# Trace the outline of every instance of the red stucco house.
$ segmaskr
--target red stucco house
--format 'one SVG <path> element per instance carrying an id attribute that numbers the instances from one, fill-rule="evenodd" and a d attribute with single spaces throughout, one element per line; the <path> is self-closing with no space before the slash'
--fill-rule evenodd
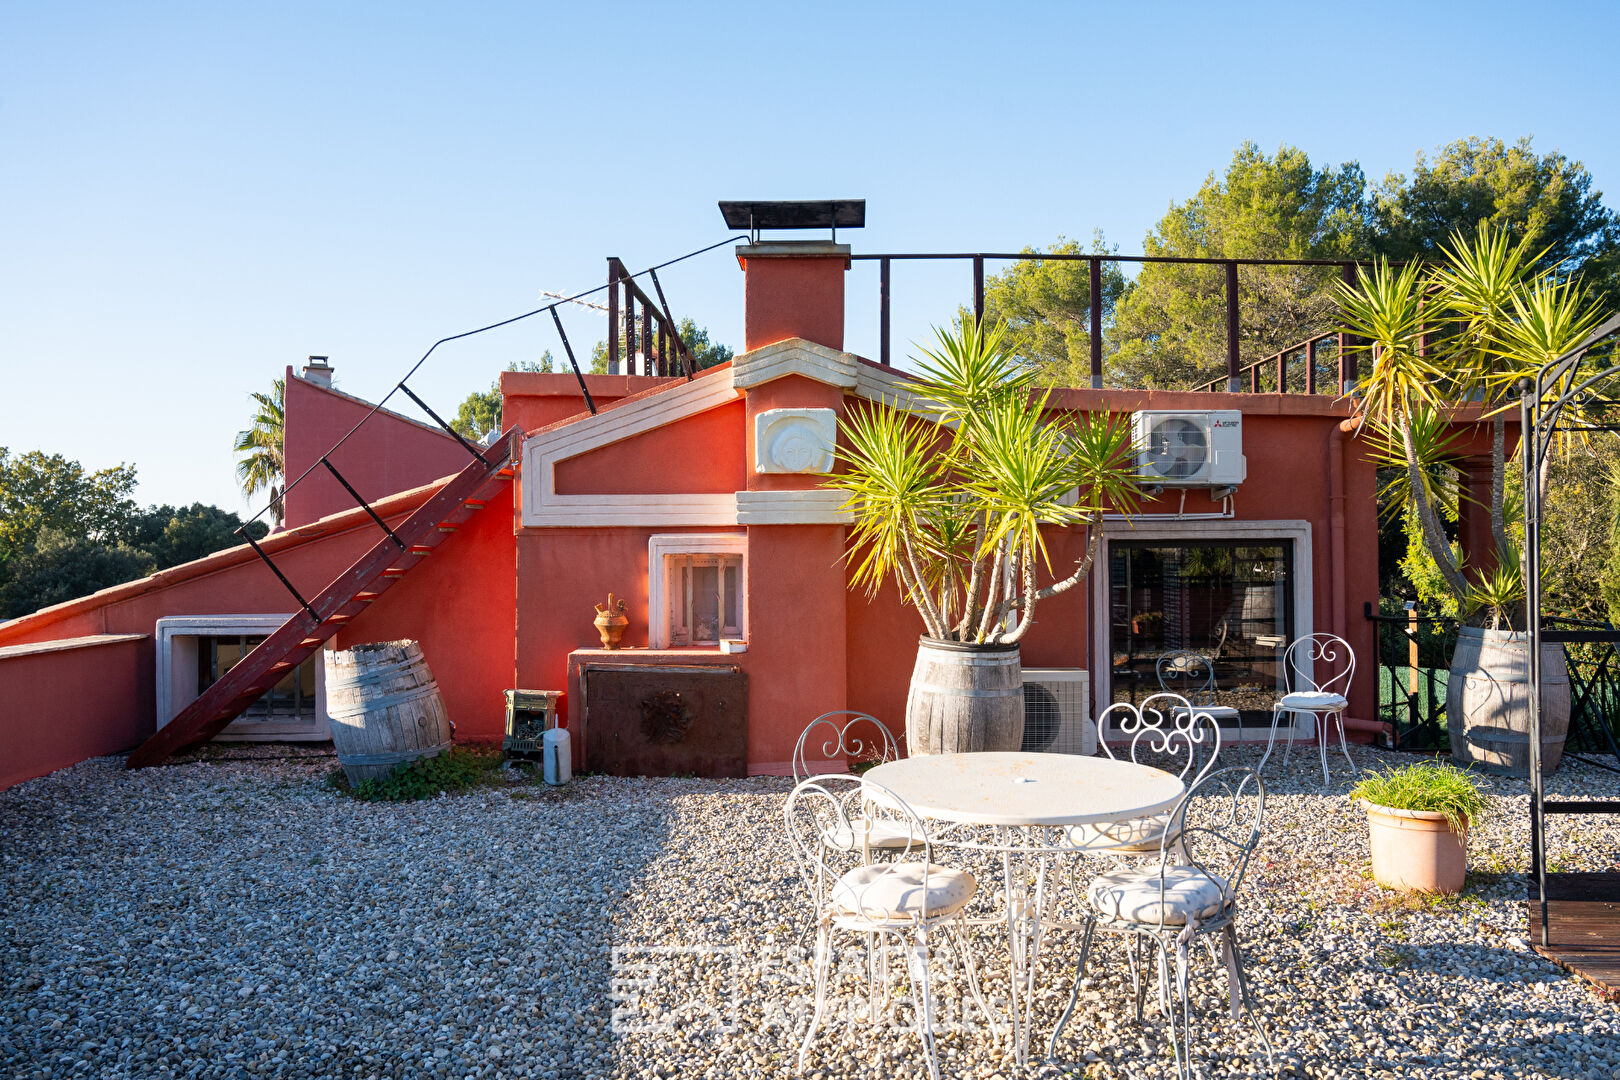
<path id="1" fill-rule="evenodd" d="M 907 400 L 905 374 L 843 350 L 845 246 L 818 242 L 755 242 L 736 249 L 746 281 L 745 347 L 731 363 L 686 376 L 503 374 L 500 385 L 515 456 L 482 496 L 391 587 L 321 631 L 314 648 L 404 637 L 420 640 L 463 742 L 499 741 L 507 688 L 562 690 L 578 763 L 615 769 L 608 731 L 623 728 L 624 695 L 612 687 L 642 669 L 722 668 L 740 675 L 721 747 L 751 773 L 785 773 L 800 729 L 820 712 L 854 707 L 900 725 L 921 621 L 891 590 L 872 600 L 848 587 L 840 497 L 818 486 L 838 417 L 856 400 Z M 1164 490 L 1133 518 L 1107 521 L 1103 550 L 1085 585 L 1043 603 L 1023 649 L 1023 665 L 1052 685 L 1082 690 L 1079 718 L 1154 689 L 1153 659 L 1169 647 L 1197 648 L 1222 659 L 1222 693 L 1244 713 L 1227 738 L 1265 738 L 1280 644 L 1315 629 L 1343 635 L 1362 659 L 1349 694 L 1354 729 L 1376 728 L 1374 633 L 1361 612 L 1378 594 L 1375 468 L 1342 400 L 1329 395 L 1065 389 L 1051 399 L 1064 411 L 1232 413 L 1240 419 L 1241 483 Z M 169 722 L 248 646 L 294 616 L 298 605 L 264 560 L 244 546 L 0 625 L 0 787 L 140 743 Z M 471 461 L 468 449 L 438 429 L 383 410 L 368 422 L 286 499 L 287 523 L 261 546 L 303 598 L 315 595 L 378 545 L 382 530 L 335 478 L 340 474 L 390 528 L 399 528 Z M 320 367 L 287 375 L 285 456 L 290 477 L 314 466 L 372 405 L 334 390 Z M 324 708 L 318 653 L 282 674 L 275 691 L 219 737 L 323 738 Z M 627 649 L 602 650 L 592 618 L 609 591 L 628 600 Z M 1053 536 L 1054 561 L 1077 558 L 1084 536 Z M 1473 509 L 1462 527 L 1466 547 L 1488 527 Z"/>

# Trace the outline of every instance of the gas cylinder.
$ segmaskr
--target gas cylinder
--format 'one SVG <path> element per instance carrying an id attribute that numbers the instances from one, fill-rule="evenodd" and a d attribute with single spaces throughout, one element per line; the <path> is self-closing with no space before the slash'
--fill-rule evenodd
<path id="1" fill-rule="evenodd" d="M 568 783 L 571 779 L 571 740 L 568 731 L 560 727 L 551 727 L 544 732 L 542 743 L 543 778 L 545 783 L 552 785 L 560 785 Z"/>

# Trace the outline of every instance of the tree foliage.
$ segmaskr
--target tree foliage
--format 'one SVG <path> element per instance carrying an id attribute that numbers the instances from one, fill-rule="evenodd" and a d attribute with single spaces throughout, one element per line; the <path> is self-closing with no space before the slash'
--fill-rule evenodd
<path id="1" fill-rule="evenodd" d="M 1620 216 L 1606 206 L 1585 165 L 1555 150 L 1536 154 L 1527 135 L 1509 146 L 1502 139 L 1472 136 L 1450 143 L 1431 159 L 1419 152 L 1411 175 L 1391 173 L 1372 196 L 1376 250 L 1394 259 L 1434 258 L 1455 231 L 1470 236 L 1482 221 L 1538 253 L 1545 250 L 1544 262 L 1565 272 L 1581 271 L 1590 283 L 1599 284 L 1614 271 L 1615 252 L 1620 246 Z"/>
<path id="2" fill-rule="evenodd" d="M 1304 151 L 1286 145 L 1270 156 L 1248 141 L 1239 148 L 1222 176 L 1210 173 L 1198 191 L 1184 203 L 1174 204 L 1144 240 L 1144 255 L 1201 258 L 1352 259 L 1370 251 L 1365 179 L 1358 164 L 1314 167 Z M 1225 275 L 1220 266 L 1147 263 L 1118 302 L 1112 327 L 1115 345 L 1109 373 L 1113 384 L 1159 388 L 1188 387 L 1225 374 L 1227 349 Z M 1239 273 L 1240 363 L 1248 364 L 1329 329 L 1334 318 L 1333 267 L 1241 267 Z"/>
<path id="3" fill-rule="evenodd" d="M 197 502 L 189 507 L 153 506 L 142 511 L 130 496 L 136 481 L 135 467 L 125 464 L 91 473 L 65 456 L 32 451 L 16 456 L 0 446 L 0 619 L 11 618 L 148 574 L 240 543 L 234 531 L 242 524 L 237 514 Z M 261 522 L 249 527 L 256 539 L 268 531 Z"/>
<path id="4" fill-rule="evenodd" d="M 1543 263 L 1565 275 L 1578 270 L 1596 298 L 1611 307 L 1620 296 L 1620 216 L 1608 208 L 1585 165 L 1555 150 L 1538 154 L 1527 136 L 1509 145 L 1499 138 L 1471 137 L 1452 142 L 1430 157 L 1420 153 L 1410 174 L 1391 173 L 1376 189 L 1369 186 L 1358 163 L 1316 167 L 1302 149 L 1283 144 L 1273 155 L 1244 142 L 1222 173 L 1211 172 L 1191 197 L 1173 204 L 1143 240 L 1143 254 L 1195 258 L 1365 259 L 1378 253 L 1400 261 L 1435 257 L 1457 231 L 1470 241 L 1482 220 L 1515 242 L 1525 240 L 1532 255 L 1548 249 Z M 1225 375 L 1227 346 L 1225 280 L 1221 266 L 1148 264 L 1129 282 L 1113 263 L 1114 277 L 1105 284 L 1104 332 L 1108 384 L 1185 389 Z M 986 280 L 986 309 L 1013 325 L 1017 344 L 1046 369 L 1040 382 L 1084 386 L 1090 366 L 1079 362 L 1088 346 L 1086 271 L 1083 264 L 1030 261 Z M 1248 364 L 1332 329 L 1336 269 L 1244 267 L 1239 270 L 1240 364 Z M 1328 386 L 1336 357 L 1328 343 L 1318 358 L 1319 381 Z M 1047 251 L 1079 251 L 1078 244 L 1061 239 Z"/>
<path id="5" fill-rule="evenodd" d="M 154 505 L 133 515 L 122 537 L 125 543 L 150 555 L 156 568 L 161 569 L 192 561 L 242 542 L 235 531 L 243 525 L 239 515 L 208 504 L 198 502 L 186 507 Z M 248 526 L 247 531 L 256 541 L 268 533 L 268 526 L 256 520 Z"/>
<path id="6" fill-rule="evenodd" d="M 1091 333 L 1101 333 L 1113 316 L 1116 304 L 1127 283 L 1118 263 L 1103 263 L 1101 278 L 1101 327 L 1090 327 L 1090 283 L 1088 262 L 1081 260 L 1019 260 L 999 273 L 987 276 L 985 283 L 985 321 L 1006 325 L 1010 349 L 1037 367 L 1037 381 L 1045 386 L 1089 386 Z M 1079 242 L 1060 237 L 1057 242 L 1043 251 L 1025 247 L 1026 254 L 1085 255 Z M 1101 233 L 1095 233 L 1090 253 L 1111 254 Z"/>
<path id="7" fill-rule="evenodd" d="M 106 543 L 83 536 L 74 536 L 55 528 L 48 528 L 39 533 L 33 546 L 8 563 L 6 577 L 0 584 L 0 617 L 11 618 L 95 592 L 152 573 L 157 567 L 150 554 L 123 542 Z"/>
<path id="8" fill-rule="evenodd" d="M 56 454 L 30 451 L 15 456 L 5 447 L 0 447 L 0 569 L 33 548 L 41 532 L 49 529 L 99 542 L 116 543 L 137 508 L 130 495 L 136 485 L 135 467 L 124 464 L 88 473 L 80 463 Z"/>
<path id="9" fill-rule="evenodd" d="M 474 391 L 460 405 L 456 416 L 450 424 L 453 429 L 464 436 L 478 441 L 502 429 L 502 401 L 498 378 L 484 391 Z M 555 361 L 550 351 L 546 349 L 538 361 L 519 360 L 508 364 L 506 371 L 534 373 L 554 373 Z"/>
<path id="10" fill-rule="evenodd" d="M 698 327 L 690 317 L 680 319 L 677 329 L 678 335 L 692 353 L 699 370 L 729 362 L 735 353 L 730 347 L 712 340 L 707 329 Z M 596 343 L 591 354 L 589 372 L 593 374 L 606 374 L 608 370 L 606 341 Z M 627 352 L 625 338 L 621 328 L 619 340 L 621 361 Z"/>

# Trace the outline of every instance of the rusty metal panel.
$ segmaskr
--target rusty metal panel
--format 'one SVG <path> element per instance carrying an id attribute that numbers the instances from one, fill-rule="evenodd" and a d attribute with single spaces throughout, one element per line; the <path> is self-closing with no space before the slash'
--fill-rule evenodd
<path id="1" fill-rule="evenodd" d="M 689 774 L 713 778 L 747 776 L 747 674 L 734 665 L 697 666 L 587 664 L 581 672 L 585 714 L 585 768 L 590 771 L 623 776 L 664 776 Z"/>

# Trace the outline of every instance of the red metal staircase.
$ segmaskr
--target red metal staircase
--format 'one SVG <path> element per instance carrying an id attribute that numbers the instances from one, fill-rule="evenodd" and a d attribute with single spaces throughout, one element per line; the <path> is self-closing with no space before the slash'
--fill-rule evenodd
<path id="1" fill-rule="evenodd" d="M 510 482 L 515 472 L 514 456 L 522 437 L 517 427 L 507 430 L 494 445 L 481 451 L 463 471 L 448 481 L 399 526 L 391 530 L 341 477 L 336 476 L 387 535 L 307 604 L 258 545 L 253 545 L 301 605 L 301 609 L 129 756 L 125 766 L 132 769 L 155 765 L 177 751 L 213 737 L 356 616 L 484 506 L 490 497 Z M 321 462 L 336 475 L 329 462 Z"/>

